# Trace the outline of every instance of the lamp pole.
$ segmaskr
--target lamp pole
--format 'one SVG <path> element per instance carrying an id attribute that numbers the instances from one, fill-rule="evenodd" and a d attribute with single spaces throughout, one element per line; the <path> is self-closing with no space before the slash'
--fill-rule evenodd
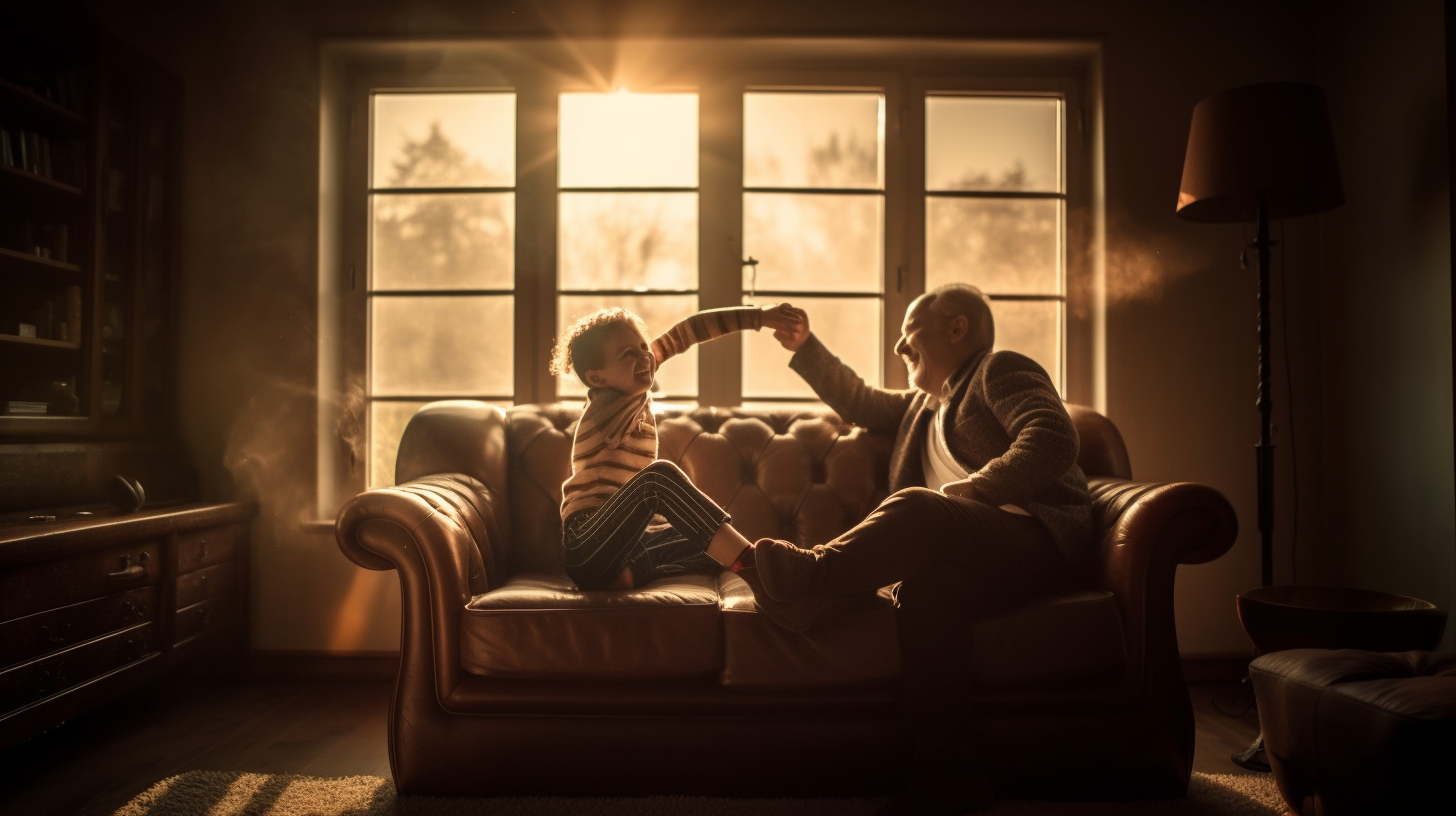
<path id="1" fill-rule="evenodd" d="M 1266 587 L 1273 585 L 1274 471 L 1274 455 L 1271 382 L 1273 362 L 1271 344 L 1270 289 L 1270 249 L 1276 242 L 1270 239 L 1266 195 L 1260 191 L 1257 202 L 1257 236 L 1253 246 L 1256 250 L 1257 264 L 1259 323 L 1258 325 L 1259 349 L 1258 355 L 1259 389 L 1257 404 L 1261 420 L 1260 440 L 1256 448 L 1258 507 L 1258 525 L 1261 535 L 1261 584 Z"/>

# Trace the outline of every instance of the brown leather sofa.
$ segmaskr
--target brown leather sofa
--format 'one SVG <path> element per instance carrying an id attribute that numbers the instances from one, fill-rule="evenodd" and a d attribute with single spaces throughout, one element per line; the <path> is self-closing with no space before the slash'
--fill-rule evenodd
<path id="1" fill-rule="evenodd" d="M 400 572 L 403 608 L 402 659 L 389 722 L 390 763 L 400 793 L 443 795 L 852 795 L 894 791 L 908 772 L 898 697 L 897 609 L 883 591 L 880 604 L 799 634 L 785 630 L 758 613 L 748 586 L 732 574 L 664 580 L 630 591 L 580 592 L 562 574 L 558 506 L 579 406 L 523 405 L 504 411 L 476 401 L 427 404 L 412 419 L 399 446 L 396 487 L 368 491 L 350 500 L 337 516 L 336 539 L 347 556 L 362 567 Z M 973 623 L 966 634 L 977 657 L 968 686 L 1000 794 L 1055 798 L 1182 796 L 1190 776 L 1194 732 L 1175 634 L 1173 596 L 1176 567 L 1216 559 L 1235 542 L 1236 515 L 1221 493 L 1196 483 L 1133 483 L 1123 439 L 1109 420 L 1090 409 L 1068 405 L 1082 438 L 1079 462 L 1090 477 L 1101 538 L 1093 586 Z M 729 512 L 748 539 L 773 535 L 807 546 L 826 541 L 862 518 L 885 496 L 890 438 L 845 425 L 833 413 L 704 409 L 665 412 L 659 419 L 660 457 L 675 461 Z"/>

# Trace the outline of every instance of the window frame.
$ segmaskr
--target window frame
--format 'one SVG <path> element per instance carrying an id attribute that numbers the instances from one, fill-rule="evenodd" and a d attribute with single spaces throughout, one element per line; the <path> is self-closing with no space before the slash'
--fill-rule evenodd
<path id="1" fill-rule="evenodd" d="M 319 510 L 324 518 L 365 485 L 367 474 L 368 287 L 369 99 L 372 91 L 511 91 L 517 98 L 516 188 L 514 400 L 519 403 L 556 401 L 556 384 L 545 368 L 557 327 L 557 118 L 560 92 L 612 90 L 624 76 L 632 92 L 691 91 L 699 96 L 699 231 L 698 308 L 738 305 L 742 298 L 743 93 L 756 90 L 858 90 L 885 93 L 885 209 L 882 302 L 883 385 L 907 388 L 905 372 L 892 348 L 905 308 L 925 287 L 924 97 L 932 92 L 1056 94 L 1064 100 L 1063 135 L 1066 200 L 1063 243 L 1066 306 L 1062 331 L 1063 397 L 1094 405 L 1102 401 L 1100 253 L 1100 46 L 1090 41 L 1003 42 L 942 39 L 682 39 L 663 40 L 620 39 L 417 42 L 332 41 L 324 44 L 320 113 Z M 709 376 L 742 368 L 742 344 L 720 342 L 699 347 L 699 404 L 729 406 L 742 402 L 741 376 Z"/>

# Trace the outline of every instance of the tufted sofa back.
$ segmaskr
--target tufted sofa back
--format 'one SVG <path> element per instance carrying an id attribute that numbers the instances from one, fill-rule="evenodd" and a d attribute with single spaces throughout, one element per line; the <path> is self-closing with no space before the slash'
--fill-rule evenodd
<path id="1" fill-rule="evenodd" d="M 701 488 L 732 515 L 734 525 L 748 538 L 781 537 L 806 546 L 828 541 L 865 517 L 886 496 L 891 437 L 845 424 L 834 412 L 700 408 L 664 411 L 658 415 L 659 457 L 676 462 Z M 509 550 L 481 553 L 490 574 L 562 573 L 559 508 L 562 484 L 569 474 L 572 435 L 582 407 L 575 404 L 518 405 L 505 411 L 474 401 L 448 401 L 425 405 L 412 421 L 401 442 L 396 473 L 397 484 L 439 473 L 462 473 L 490 487 L 503 506 L 494 509 Z M 1067 404 L 1081 437 L 1079 461 L 1089 476 L 1130 477 L 1125 445 L 1111 421 L 1089 408 Z"/>

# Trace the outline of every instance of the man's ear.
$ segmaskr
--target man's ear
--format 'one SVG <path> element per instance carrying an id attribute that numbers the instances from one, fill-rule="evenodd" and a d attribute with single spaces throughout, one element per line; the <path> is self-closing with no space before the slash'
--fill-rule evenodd
<path id="1" fill-rule="evenodd" d="M 964 315 L 955 315 L 950 320 L 948 328 L 949 338 L 952 343 L 958 343 L 966 339 L 969 331 L 969 319 Z"/>

